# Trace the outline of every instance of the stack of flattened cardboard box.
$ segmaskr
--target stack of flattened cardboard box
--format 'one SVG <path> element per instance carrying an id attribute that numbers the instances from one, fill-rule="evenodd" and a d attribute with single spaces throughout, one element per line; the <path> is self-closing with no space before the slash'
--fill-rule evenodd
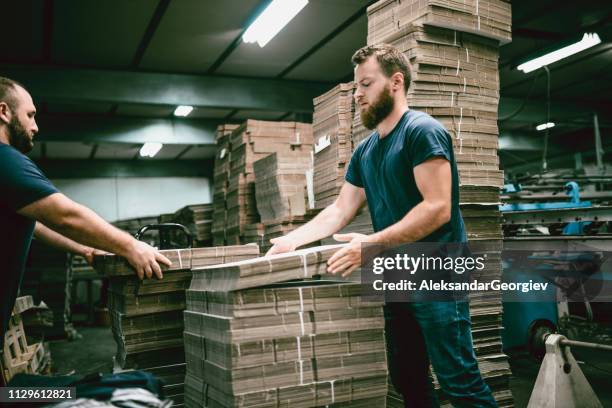
<path id="1" fill-rule="evenodd" d="M 187 366 L 185 404 L 189 407 L 320 407 L 324 406 L 379 407 L 385 405 L 387 373 L 384 334 L 384 318 L 380 303 L 362 301 L 359 283 L 306 279 L 326 273 L 326 260 L 342 246 L 326 246 L 306 249 L 285 254 L 193 270 L 193 279 L 187 294 L 187 310 L 185 314 L 185 343 Z"/>
<path id="2" fill-rule="evenodd" d="M 218 246 L 222 246 L 226 244 L 225 234 L 226 234 L 227 211 L 226 202 L 229 183 L 229 172 L 231 152 L 230 145 L 230 136 L 232 131 L 239 125 L 225 124 L 217 126 L 216 139 L 217 146 L 214 163 L 213 180 L 213 218 L 211 230 L 212 234 L 213 245 Z"/>
<path id="3" fill-rule="evenodd" d="M 498 209 L 499 189 L 503 183 L 503 172 L 499 169 L 497 116 L 499 97 L 499 45 L 511 40 L 511 17 L 510 2 L 501 0 L 380 0 L 368 8 L 368 44 L 388 43 L 397 47 L 409 58 L 412 65 L 412 81 L 407 97 L 410 108 L 428 113 L 443 124 L 451 135 L 460 178 L 460 203 L 469 239 L 477 250 L 474 255 L 488 254 L 485 273 L 489 279 L 501 277 L 501 260 L 502 234 Z M 513 401 L 509 386 L 510 369 L 501 345 L 501 297 L 499 293 L 471 293 L 472 332 L 480 369 L 500 406 L 512 406 Z M 389 401 L 390 406 L 401 406 L 396 394 Z M 442 403 L 449 401 L 441 394 Z"/>
<path id="4" fill-rule="evenodd" d="M 185 291 L 189 287 L 193 268 L 258 257 L 259 249 L 256 245 L 167 250 L 159 251 L 172 261 L 172 266 L 163 272 L 163 279 L 139 280 L 125 259 L 109 254 L 96 257 L 95 269 L 109 278 L 109 311 L 111 315 L 112 331 L 118 347 L 115 359 L 116 370 L 142 369 L 152 372 L 165 381 L 165 394 L 177 404 L 183 404 L 185 365 L 183 334 L 183 312 L 185 308 Z"/>
<path id="5" fill-rule="evenodd" d="M 43 301 L 53 311 L 53 327 L 43 327 L 41 334 L 46 338 L 73 338 L 77 335 L 72 322 L 71 302 L 72 286 L 72 269 L 68 253 L 57 249 L 45 244 L 38 240 L 34 239 L 31 244 L 23 279 L 20 289 L 22 295 L 31 295 L 36 303 Z"/>
<path id="6" fill-rule="evenodd" d="M 171 222 L 173 222 L 181 224 L 188 228 L 193 237 L 194 243 L 193 247 L 200 247 L 211 246 L 212 242 L 212 234 L 213 208 L 212 204 L 194 204 L 192 205 L 188 205 L 176 211 L 173 216 Z"/>
<path id="7" fill-rule="evenodd" d="M 119 220 L 111 223 L 116 227 L 133 235 L 137 233 L 141 227 L 146 225 L 159 223 L 161 216 L 149 217 L 144 217 Z M 173 217 L 173 215 L 169 214 L 165 214 L 164 217 Z M 168 219 L 164 221 L 170 222 Z"/>
<path id="8" fill-rule="evenodd" d="M 315 140 L 314 155 L 314 186 L 315 208 L 322 209 L 334 202 L 344 181 L 344 176 L 350 160 L 352 149 L 351 132 L 354 108 L 353 95 L 354 84 L 350 83 L 341 83 L 329 91 L 319 96 L 314 99 L 313 131 Z"/>
<path id="9" fill-rule="evenodd" d="M 286 157 L 310 157 L 312 146 L 312 125 L 298 122 L 279 122 L 248 120 L 233 131 L 230 137 L 231 154 L 230 159 L 230 175 L 226 198 L 227 216 L 225 241 L 229 244 L 238 244 L 244 236 L 246 225 L 259 223 L 260 219 L 256 202 L 254 164 L 257 160 L 262 159 L 273 153 L 277 153 L 277 158 Z"/>
<path id="10" fill-rule="evenodd" d="M 314 159 L 314 180 L 315 208 L 323 209 L 333 203 L 337 197 L 341 188 L 345 181 L 345 175 L 354 149 L 361 141 L 371 134 L 371 131 L 362 126 L 359 116 L 359 111 L 355 107 L 353 96 L 354 84 L 350 83 L 341 83 L 329 91 L 314 99 L 314 107 L 313 126 L 315 138 Z M 366 205 L 349 225 L 340 231 L 340 233 L 356 232 L 366 234 L 372 233 L 371 219 Z M 329 237 L 322 240 L 322 244 L 331 244 L 336 241 Z"/>
<path id="11" fill-rule="evenodd" d="M 511 41 L 511 1 L 500 0 L 381 0 L 370 6 L 368 10 L 368 44 L 388 42 L 389 37 L 406 26 L 414 23 L 453 30 L 464 33 L 471 33 L 498 41 L 503 44 Z"/>
<path id="12" fill-rule="evenodd" d="M 264 158 L 254 162 L 255 180 L 255 188 L 257 209 L 262 223 L 266 224 L 293 216 L 301 216 L 305 214 L 308 208 L 307 185 L 307 172 L 312 169 L 312 159 L 309 151 L 298 152 L 289 154 L 273 153 Z"/>
<path id="13" fill-rule="evenodd" d="M 270 242 L 271 239 L 283 236 L 300 227 L 308 222 L 318 214 L 320 210 L 315 209 L 311 210 L 307 210 L 304 215 L 287 217 L 277 221 L 270 222 L 265 224 L 263 240 L 263 243 L 261 247 L 262 253 L 264 253 L 273 246 Z M 302 247 L 309 247 L 321 245 L 319 241 L 314 241 Z"/>

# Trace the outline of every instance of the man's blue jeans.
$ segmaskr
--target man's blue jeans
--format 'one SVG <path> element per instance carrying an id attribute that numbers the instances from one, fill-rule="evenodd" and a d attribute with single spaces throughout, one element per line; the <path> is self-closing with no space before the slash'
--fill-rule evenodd
<path id="1" fill-rule="evenodd" d="M 489 387 L 483 380 L 480 373 L 473 348 L 468 302 L 461 301 L 389 303 L 385 306 L 385 326 L 387 341 L 388 364 L 392 383 L 398 392 L 404 397 L 405 407 L 439 407 L 429 370 L 430 361 L 443 392 L 450 398 L 454 407 L 497 407 Z"/>

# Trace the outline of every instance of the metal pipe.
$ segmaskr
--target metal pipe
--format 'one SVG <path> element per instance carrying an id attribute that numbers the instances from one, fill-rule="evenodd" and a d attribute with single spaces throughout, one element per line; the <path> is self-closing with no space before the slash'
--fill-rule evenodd
<path id="1" fill-rule="evenodd" d="M 612 351 L 612 345 L 607 345 L 596 343 L 578 341 L 566 339 L 563 339 L 559 342 L 562 346 L 566 346 L 586 348 L 596 349 L 601 350 Z"/>

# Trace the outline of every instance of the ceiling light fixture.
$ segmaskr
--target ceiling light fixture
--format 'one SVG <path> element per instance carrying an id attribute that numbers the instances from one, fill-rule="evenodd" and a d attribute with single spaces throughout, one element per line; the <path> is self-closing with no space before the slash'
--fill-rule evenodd
<path id="1" fill-rule="evenodd" d="M 543 130 L 554 127 L 555 125 L 556 124 L 552 122 L 548 122 L 536 126 L 536 130 L 540 131 Z"/>
<path id="2" fill-rule="evenodd" d="M 163 146 L 163 144 L 162 143 L 152 142 L 147 142 L 141 147 L 140 152 L 140 156 L 145 157 L 153 157 L 160 151 Z"/>
<path id="3" fill-rule="evenodd" d="M 257 42 L 262 49 L 274 36 L 275 36 L 308 4 L 308 0 L 273 0 L 246 30 L 242 38 L 245 43 L 253 43 Z"/>
<path id="4" fill-rule="evenodd" d="M 174 116 L 181 117 L 185 117 L 189 115 L 193 110 L 193 106 L 192 106 L 181 105 L 176 108 L 174 112 Z"/>
<path id="5" fill-rule="evenodd" d="M 601 40 L 597 33 L 584 33 L 582 40 L 536 58 L 519 65 L 516 69 L 521 70 L 525 73 L 528 73 L 548 65 L 592 47 L 601 43 Z"/>

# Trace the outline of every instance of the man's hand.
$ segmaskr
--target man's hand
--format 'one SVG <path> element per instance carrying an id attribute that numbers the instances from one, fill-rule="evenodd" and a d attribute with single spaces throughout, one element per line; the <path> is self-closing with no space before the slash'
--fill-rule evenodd
<path id="1" fill-rule="evenodd" d="M 142 280 L 145 276 L 149 279 L 152 278 L 153 274 L 159 279 L 163 278 L 162 270 L 158 262 L 170 267 L 172 263 L 171 261 L 160 253 L 154 248 L 144 242 L 133 239 L 133 247 L 128 252 L 125 257 L 135 270 L 138 277 Z"/>
<path id="2" fill-rule="evenodd" d="M 333 237 L 336 241 L 345 242 L 350 241 L 349 245 L 337 251 L 327 262 L 328 266 L 327 271 L 332 274 L 336 274 L 341 273 L 343 278 L 349 276 L 354 270 L 360 266 L 362 261 L 361 256 L 362 249 L 361 244 L 363 242 L 368 242 L 368 235 L 356 233 L 350 233 L 346 234 L 334 234 Z"/>
<path id="3" fill-rule="evenodd" d="M 99 255 L 103 255 L 107 253 L 106 252 L 93 248 L 89 247 L 86 247 L 83 254 L 82 255 L 90 266 L 93 266 L 93 263 L 95 256 Z"/>
<path id="4" fill-rule="evenodd" d="M 266 256 L 273 255 L 288 252 L 294 251 L 297 247 L 295 243 L 287 236 L 281 236 L 283 237 L 274 238 L 269 241 L 274 245 L 267 251 Z"/>

